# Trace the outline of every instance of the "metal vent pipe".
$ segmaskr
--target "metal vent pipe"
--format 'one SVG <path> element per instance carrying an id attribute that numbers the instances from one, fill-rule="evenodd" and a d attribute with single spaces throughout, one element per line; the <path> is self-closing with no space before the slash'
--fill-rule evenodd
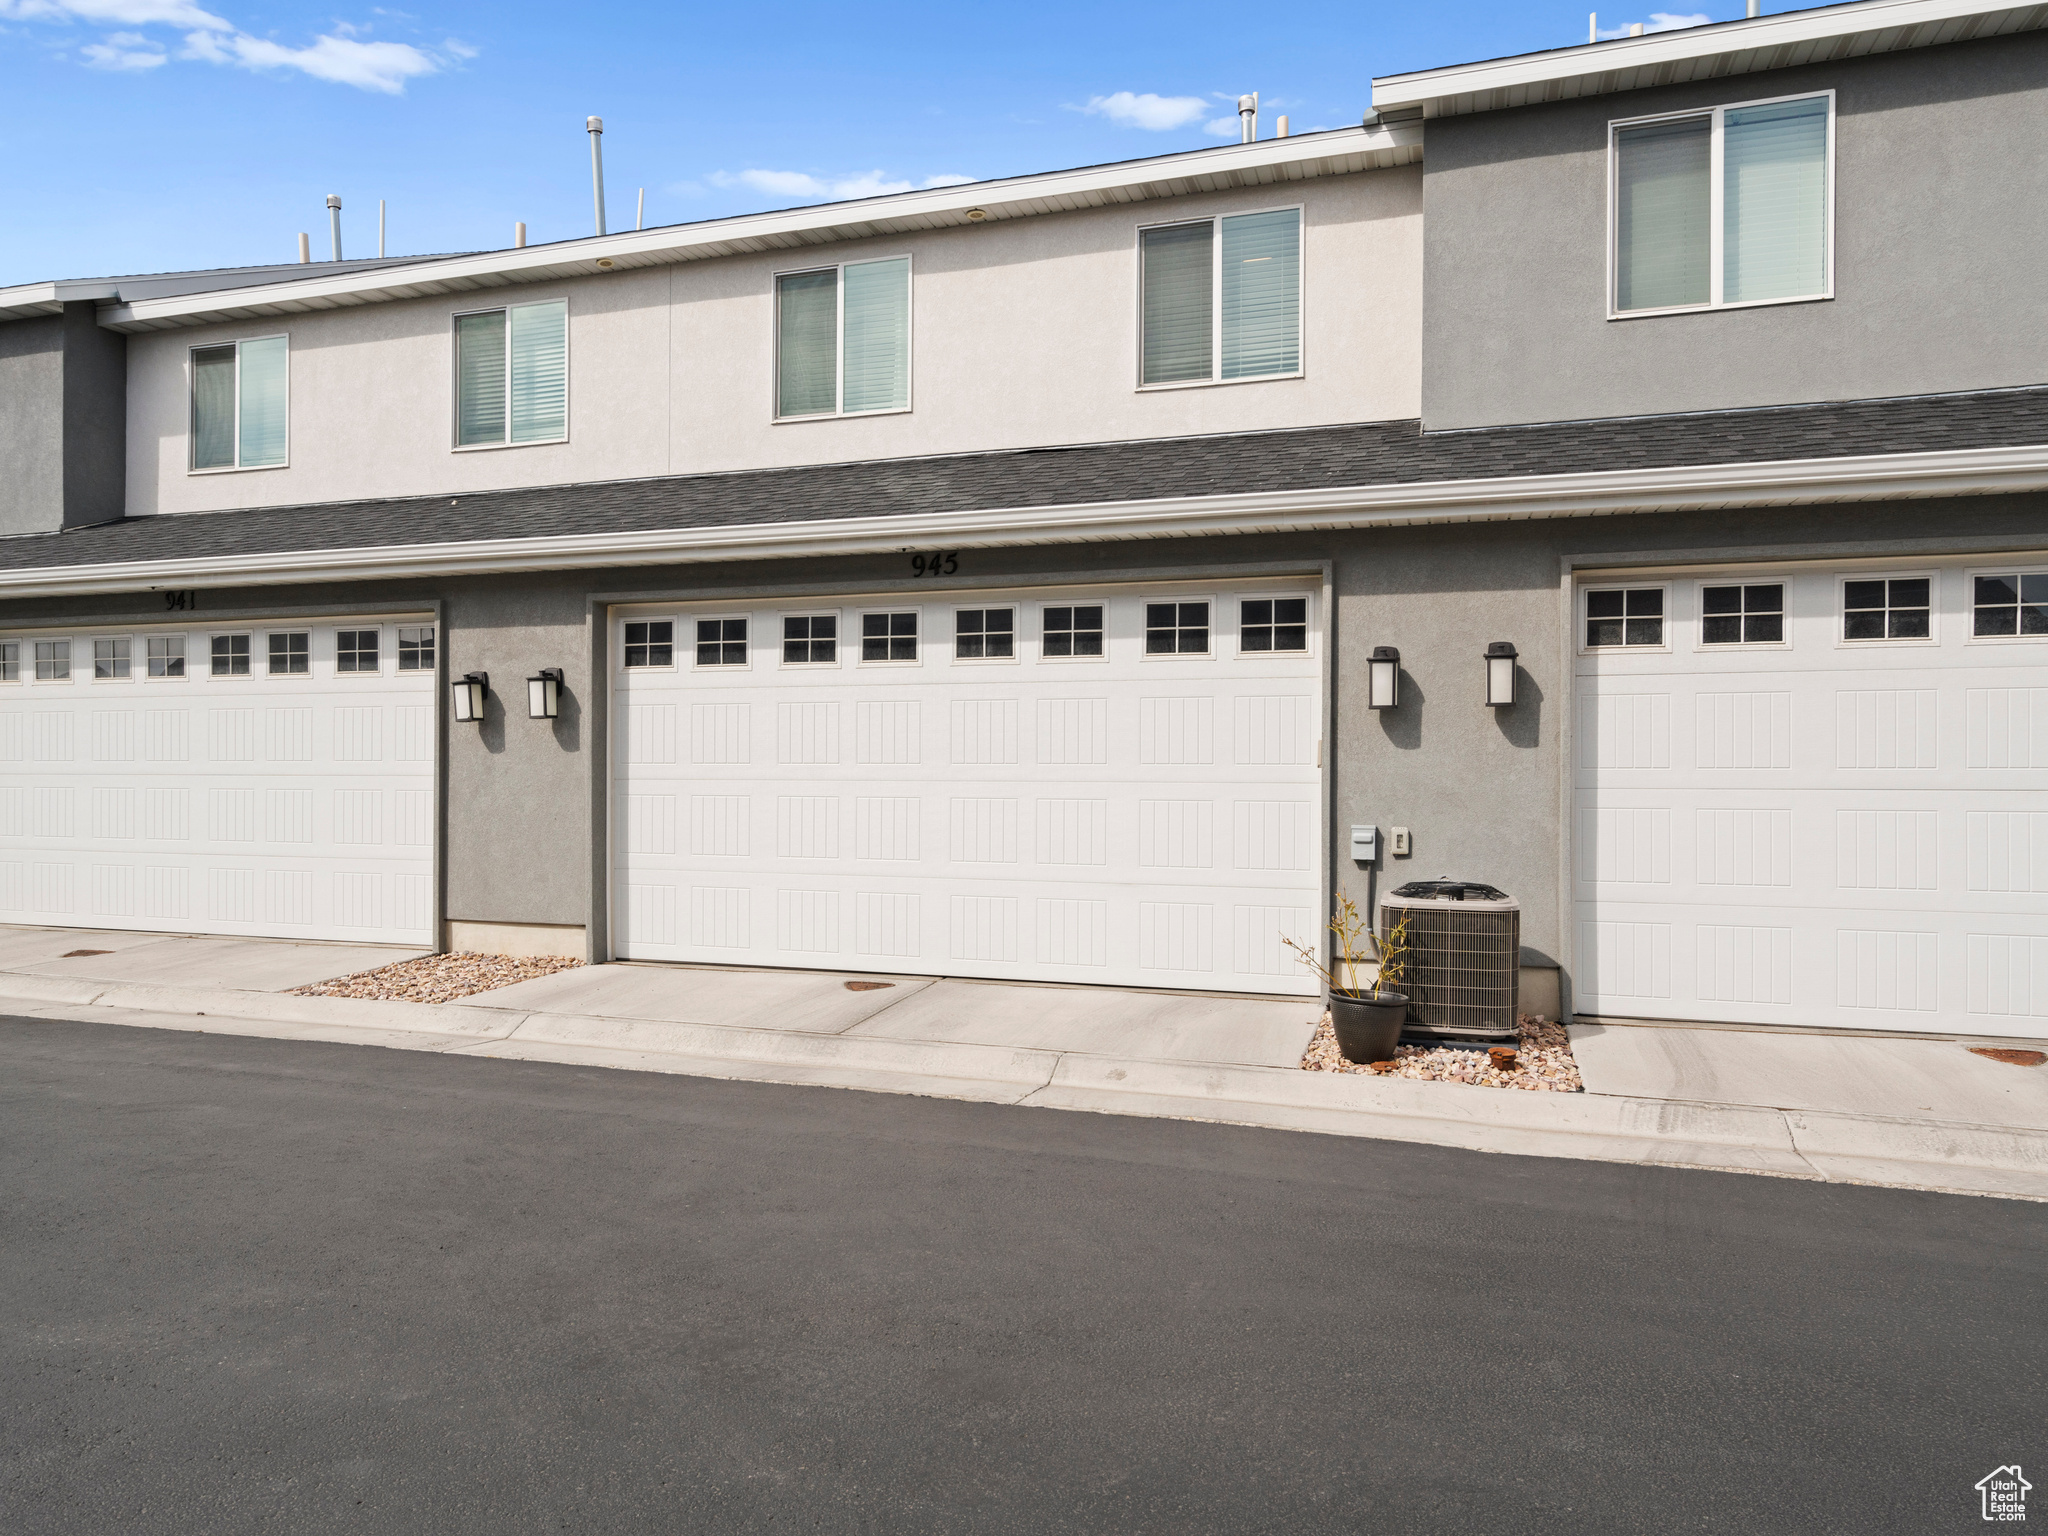
<path id="1" fill-rule="evenodd" d="M 593 183 L 595 226 L 596 233 L 601 236 L 607 233 L 601 146 L 603 123 L 601 117 L 589 116 L 586 121 L 586 129 L 590 137 Z"/>

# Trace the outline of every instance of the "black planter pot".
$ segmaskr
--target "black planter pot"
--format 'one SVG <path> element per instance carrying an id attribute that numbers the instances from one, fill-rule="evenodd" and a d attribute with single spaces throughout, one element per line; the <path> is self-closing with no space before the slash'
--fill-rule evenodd
<path id="1" fill-rule="evenodd" d="M 1408 1000 L 1405 994 L 1390 992 L 1354 997 L 1332 992 L 1329 1001 L 1335 1034 L 1341 1053 L 1347 1061 L 1357 1064 L 1393 1060 L 1405 1020 Z"/>

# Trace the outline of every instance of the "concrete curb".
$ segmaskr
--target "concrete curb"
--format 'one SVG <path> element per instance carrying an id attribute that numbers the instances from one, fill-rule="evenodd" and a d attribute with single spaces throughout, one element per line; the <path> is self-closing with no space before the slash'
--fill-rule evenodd
<path id="1" fill-rule="evenodd" d="M 1599 1095 L 1503 1091 L 1273 1067 L 1165 1062 L 1030 1049 L 446 1005 L 293 996 L 231 989 L 114 984 L 0 973 L 0 1012 L 222 1033 L 375 1045 L 450 1054 L 900 1093 L 1116 1114 L 1189 1119 L 1456 1147 L 1497 1153 L 1627 1162 L 2048 1201 L 2048 1132 Z"/>

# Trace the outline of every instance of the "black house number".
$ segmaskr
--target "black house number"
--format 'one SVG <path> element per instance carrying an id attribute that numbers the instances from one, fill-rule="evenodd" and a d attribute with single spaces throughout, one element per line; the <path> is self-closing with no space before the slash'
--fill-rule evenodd
<path id="1" fill-rule="evenodd" d="M 196 590 L 169 590 L 162 593 L 166 611 L 183 611 L 197 609 Z"/>
<path id="2" fill-rule="evenodd" d="M 929 554 L 917 554 L 912 557 L 911 564 L 914 578 L 949 576 L 957 573 L 959 564 L 957 552 L 936 552 Z"/>

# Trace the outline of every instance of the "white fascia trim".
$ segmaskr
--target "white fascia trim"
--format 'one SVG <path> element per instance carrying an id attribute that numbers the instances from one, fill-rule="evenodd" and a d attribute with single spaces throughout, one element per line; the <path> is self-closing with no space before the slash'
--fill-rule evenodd
<path id="1" fill-rule="evenodd" d="M 1981 0 L 1862 0 L 1849 4 L 1606 41 L 1541 53 L 1376 78 L 1372 90 L 1372 107 L 1381 112 L 1424 105 L 1441 98 L 1507 90 L 1593 74 L 1643 70 L 1681 62 L 1981 16 L 1991 16 L 2026 7 L 1988 6 Z"/>
<path id="2" fill-rule="evenodd" d="M 109 307 L 100 314 L 100 325 L 118 331 L 151 330 L 255 311 L 321 309 L 458 289 L 598 273 L 600 257 L 625 266 L 652 265 L 731 251 L 807 244 L 823 238 L 855 238 L 916 225 L 967 225 L 966 210 L 983 207 L 992 221 L 1050 211 L 1035 205 L 1184 181 L 1191 193 L 1209 176 L 1309 168 L 1334 159 L 1404 152 L 1409 160 L 1419 154 L 1423 136 L 1419 123 L 1354 128 L 1202 149 L 1099 167 L 1037 174 L 809 207 L 379 268 L 372 272 L 307 277 L 263 286 L 138 301 Z"/>
<path id="3" fill-rule="evenodd" d="M 0 571 L 0 597 L 22 598 L 200 586 L 225 587 L 304 581 L 393 579 L 731 560 L 897 552 L 916 544 L 964 548 L 1394 526 L 2013 493 L 2048 489 L 2048 445 L 1749 464 L 1620 471 L 929 514 L 299 552 Z"/>
<path id="4" fill-rule="evenodd" d="M 65 301 L 98 300 L 114 297 L 118 289 L 109 282 L 53 280 L 0 288 L 0 321 L 60 313 Z"/>

